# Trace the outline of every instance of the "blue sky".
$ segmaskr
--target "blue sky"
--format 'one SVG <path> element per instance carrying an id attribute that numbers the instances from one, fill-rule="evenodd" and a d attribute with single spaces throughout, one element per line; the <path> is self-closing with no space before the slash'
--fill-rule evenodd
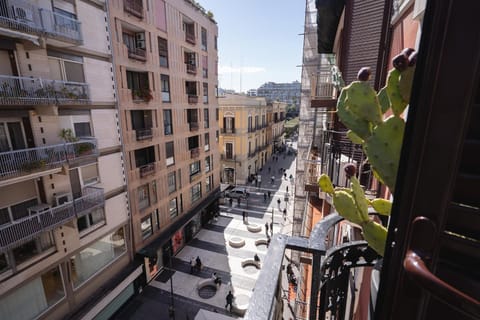
<path id="1" fill-rule="evenodd" d="M 218 46 L 219 50 L 219 87 L 227 89 L 234 89 L 238 92 L 258 87 L 265 82 L 291 82 L 295 80 L 300 81 L 301 70 L 298 66 L 301 62 L 303 36 L 299 35 L 303 32 L 305 1 L 297 0 L 196 0 L 207 10 L 212 11 L 218 24 L 219 32 Z"/>

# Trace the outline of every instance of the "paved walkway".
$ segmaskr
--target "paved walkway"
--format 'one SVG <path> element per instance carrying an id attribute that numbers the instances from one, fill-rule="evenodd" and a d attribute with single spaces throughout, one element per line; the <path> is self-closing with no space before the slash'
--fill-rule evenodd
<path id="1" fill-rule="evenodd" d="M 294 183 L 289 178 L 290 174 L 295 175 L 295 156 L 278 155 L 278 161 L 270 159 L 260 173 L 262 182 L 257 188 L 254 184 L 247 186 L 250 193 L 249 202 L 243 201 L 238 205 L 235 201 L 231 208 L 228 203 L 220 206 L 220 215 L 217 220 L 206 226 L 180 251 L 172 261 L 172 269 L 175 271 L 171 277 L 159 275 L 138 295 L 119 311 L 114 319 L 166 320 L 171 318 L 168 311 L 172 301 L 171 286 L 173 286 L 173 303 L 175 311 L 175 319 L 193 319 L 200 309 L 227 315 L 233 318 L 242 318 L 239 314 L 231 313 L 225 309 L 226 295 L 231 289 L 237 302 L 243 301 L 247 306 L 260 271 L 253 266 L 242 268 L 242 262 L 253 258 L 256 253 L 262 263 L 268 248 L 264 245 L 256 246 L 255 241 L 261 239 L 266 240 L 265 223 L 271 224 L 273 218 L 273 233 L 291 234 L 292 227 Z M 210 278 L 214 271 L 221 277 L 222 283 L 211 298 L 205 299 L 199 296 L 197 286 L 200 281 Z M 294 318 L 287 304 L 288 283 L 284 273 L 282 284 L 285 302 L 284 319 Z M 197 256 L 201 258 L 204 268 L 199 272 L 190 272 L 190 259 Z M 244 239 L 245 243 L 244 247 L 234 248 L 228 244 L 232 237 Z M 258 232 L 250 232 L 247 227 L 257 224 L 262 229 Z M 242 215 L 243 210 L 248 214 L 248 221 L 244 222 Z M 286 169 L 287 179 L 280 172 L 280 168 Z M 264 200 L 264 195 L 271 192 L 271 197 Z M 289 202 L 285 202 L 288 186 Z M 286 207 L 287 211 L 286 217 L 282 212 Z M 271 175 L 275 177 L 271 184 Z M 271 229 L 267 235 L 271 236 Z M 285 259 L 285 266 L 289 263 Z M 280 205 L 276 202 L 280 199 Z"/>

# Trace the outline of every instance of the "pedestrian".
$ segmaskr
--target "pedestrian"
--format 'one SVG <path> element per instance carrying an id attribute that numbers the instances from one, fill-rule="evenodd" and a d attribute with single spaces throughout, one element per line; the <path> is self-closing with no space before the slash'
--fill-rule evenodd
<path id="1" fill-rule="evenodd" d="M 227 309 L 228 306 L 230 306 L 230 310 L 229 310 L 231 313 L 232 309 L 233 306 L 232 305 L 234 297 L 231 291 L 230 290 L 226 297 L 226 303 L 225 308 Z"/>
<path id="2" fill-rule="evenodd" d="M 275 179 L 275 176 L 272 176 L 271 179 L 271 184 L 273 184 Z"/>
<path id="3" fill-rule="evenodd" d="M 287 173 L 285 171 L 284 176 L 285 180 L 287 180 Z"/>
<path id="4" fill-rule="evenodd" d="M 286 207 L 283 211 L 283 218 L 285 222 L 286 220 L 287 208 L 286 210 Z"/>
<path id="5" fill-rule="evenodd" d="M 240 198 L 237 198 L 237 205 L 240 206 L 241 200 Z"/>
<path id="6" fill-rule="evenodd" d="M 264 198 L 264 202 L 266 202 L 267 198 L 267 194 L 264 192 L 263 194 Z"/>
<path id="7" fill-rule="evenodd" d="M 271 167 L 268 167 L 268 173 L 270 173 L 271 169 Z"/>
<path id="8" fill-rule="evenodd" d="M 230 207 L 232 207 L 233 203 L 233 199 L 231 197 L 229 200 Z"/>
<path id="9" fill-rule="evenodd" d="M 196 267 L 198 271 L 201 271 L 202 265 L 202 263 L 199 257 L 200 256 L 197 256 L 196 261 Z"/>
<path id="10" fill-rule="evenodd" d="M 246 218 L 246 222 L 248 225 L 248 212 L 245 213 Z"/>
<path id="11" fill-rule="evenodd" d="M 196 262 L 195 263 L 195 258 L 192 256 L 190 260 L 191 270 L 190 268 L 190 273 L 194 273 L 193 272 L 195 268 Z"/>
<path id="12" fill-rule="evenodd" d="M 280 198 L 277 200 L 278 208 L 280 211 L 280 206 L 281 202 Z"/>
<path id="13" fill-rule="evenodd" d="M 265 229 L 266 235 L 268 238 L 268 228 L 269 230 L 268 222 L 265 223 Z"/>
<path id="14" fill-rule="evenodd" d="M 273 238 L 273 222 L 270 223 L 270 229 L 271 235 Z"/>
<path id="15" fill-rule="evenodd" d="M 270 200 L 271 196 L 271 191 L 268 191 L 268 197 Z"/>
<path id="16" fill-rule="evenodd" d="M 289 187 L 287 185 L 286 187 L 286 191 L 288 194 L 289 191 Z"/>
<path id="17" fill-rule="evenodd" d="M 245 223 L 246 217 L 246 212 L 244 211 L 242 211 L 243 221 L 243 223 Z"/>
<path id="18" fill-rule="evenodd" d="M 256 262 L 260 262 L 260 260 L 259 256 L 255 253 L 254 257 L 254 261 Z"/>

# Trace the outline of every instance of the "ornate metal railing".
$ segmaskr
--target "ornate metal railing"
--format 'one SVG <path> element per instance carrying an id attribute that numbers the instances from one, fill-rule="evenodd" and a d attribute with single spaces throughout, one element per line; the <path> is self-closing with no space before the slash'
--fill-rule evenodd
<path id="1" fill-rule="evenodd" d="M 146 51 L 145 49 L 137 48 L 128 48 L 128 57 L 134 59 L 144 61 L 146 61 Z"/>
<path id="2" fill-rule="evenodd" d="M 143 140 L 150 139 L 153 137 L 152 128 L 149 128 L 145 129 L 136 129 L 135 132 L 136 136 L 136 140 L 139 141 Z"/>
<path id="3" fill-rule="evenodd" d="M 155 171 L 155 164 L 153 163 L 149 163 L 149 164 L 142 166 L 139 169 L 140 173 L 140 177 L 144 177 L 148 175 L 153 174 Z"/>
<path id="4" fill-rule="evenodd" d="M 22 77 L 6 75 L 0 75 L 0 104 L 8 105 L 39 104 L 85 104 L 90 103 L 89 85 L 85 83 L 61 81 L 59 80 L 53 80 L 31 77 Z"/>

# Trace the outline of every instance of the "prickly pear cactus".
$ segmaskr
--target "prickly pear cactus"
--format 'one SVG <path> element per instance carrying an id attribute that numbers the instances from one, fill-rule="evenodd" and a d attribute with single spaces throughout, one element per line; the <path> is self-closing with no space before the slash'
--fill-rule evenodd
<path id="1" fill-rule="evenodd" d="M 393 64 L 395 68 L 390 71 L 387 78 L 387 85 L 377 93 L 370 86 L 367 81 L 370 77 L 370 68 L 362 68 L 358 75 L 358 80 L 343 88 L 337 103 L 337 114 L 344 125 L 349 129 L 347 136 L 353 143 L 362 145 L 376 178 L 394 191 L 405 125 L 405 121 L 400 117 L 409 103 L 411 91 L 411 86 L 415 69 L 416 53 L 413 49 L 407 48 L 393 58 Z M 385 199 L 368 200 L 355 176 L 351 176 L 351 188 L 334 188 L 328 176 L 322 175 L 319 180 L 319 185 L 322 190 L 332 195 L 335 208 L 339 214 L 348 220 L 361 226 L 363 230 L 364 237 L 371 247 L 383 256 L 387 233 L 387 229 L 368 217 L 368 206 L 372 206 L 379 214 L 390 215 L 392 203 Z M 387 111 L 391 116 L 387 117 Z"/>

